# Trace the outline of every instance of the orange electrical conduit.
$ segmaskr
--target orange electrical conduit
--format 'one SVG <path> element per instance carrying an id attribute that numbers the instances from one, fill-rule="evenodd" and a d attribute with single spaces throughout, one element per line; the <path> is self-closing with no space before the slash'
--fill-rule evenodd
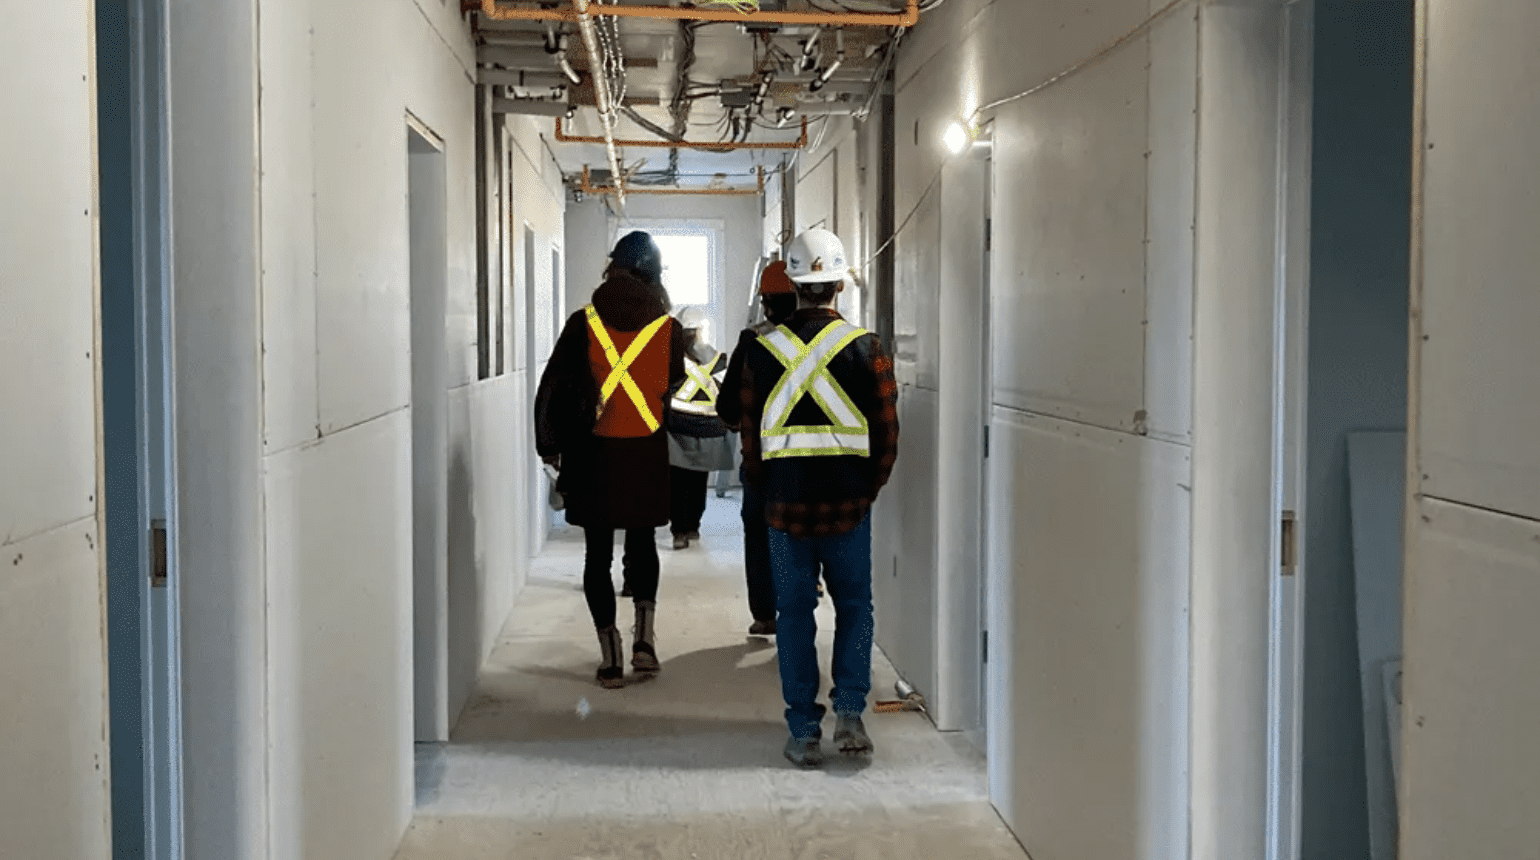
<path id="1" fill-rule="evenodd" d="M 586 11 L 586 15 L 735 22 L 743 23 L 758 22 L 797 25 L 855 25 L 912 28 L 919 20 L 918 0 L 908 0 L 905 11 L 898 13 L 766 12 L 760 11 L 746 13 L 690 7 L 607 5 L 592 5 Z M 545 9 L 522 7 L 499 7 L 496 0 L 481 0 L 481 12 L 493 20 L 545 20 L 576 21 L 581 13 L 566 9 Z"/>
<path id="2" fill-rule="evenodd" d="M 633 185 L 624 187 L 610 186 L 595 186 L 591 184 L 590 168 L 586 164 L 583 169 L 580 190 L 589 194 L 620 194 L 699 195 L 750 195 L 763 194 L 765 187 L 765 177 L 763 168 L 758 168 L 758 185 L 757 189 L 739 188 L 714 188 L 692 189 L 639 186 Z"/>
<path id="3" fill-rule="evenodd" d="M 747 142 L 741 143 L 707 142 L 677 142 L 664 139 L 650 140 L 630 140 L 614 139 L 613 145 L 623 147 L 688 148 L 722 151 L 744 150 L 788 150 L 805 148 L 808 143 L 808 119 L 803 117 L 800 138 L 794 142 Z M 571 143 L 605 144 L 607 140 L 601 136 L 583 136 L 564 133 L 562 118 L 557 117 L 555 121 L 555 139 L 560 142 Z"/>

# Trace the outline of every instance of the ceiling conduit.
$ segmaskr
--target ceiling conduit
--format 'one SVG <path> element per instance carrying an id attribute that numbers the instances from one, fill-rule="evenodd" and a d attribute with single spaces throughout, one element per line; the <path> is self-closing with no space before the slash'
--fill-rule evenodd
<path id="1" fill-rule="evenodd" d="M 900 13 L 848 13 L 769 11 L 741 12 L 690 7 L 610 5 L 596 5 L 589 7 L 586 0 L 574 0 L 575 10 L 498 6 L 496 0 L 482 0 L 480 11 L 492 20 L 541 20 L 580 21 L 590 15 L 752 23 L 756 22 L 792 25 L 841 25 L 899 27 L 907 28 L 915 26 L 920 18 L 919 0 L 908 0 L 905 10 Z"/>
<path id="2" fill-rule="evenodd" d="M 742 142 L 649 140 L 621 140 L 610 138 L 614 145 L 622 147 L 689 148 L 720 151 L 746 150 L 792 150 L 805 148 L 808 142 L 808 119 L 803 117 L 801 137 L 795 142 Z M 562 119 L 557 117 L 555 127 L 555 139 L 560 142 L 597 144 L 607 142 L 606 137 L 573 135 L 565 133 Z"/>
<path id="3" fill-rule="evenodd" d="M 572 0 L 572 4 L 588 55 L 597 106 L 604 131 L 603 140 L 606 146 L 608 160 L 612 176 L 622 176 L 614 138 L 615 114 L 616 106 L 611 102 L 608 75 L 603 72 L 604 66 L 600 53 L 590 7 L 589 0 Z M 619 185 L 615 190 L 618 205 L 624 207 L 625 189 Z M 495 8 L 495 0 L 484 0 L 484 9 Z"/>
<path id="4" fill-rule="evenodd" d="M 754 195 L 763 194 L 765 187 L 765 177 L 763 167 L 758 168 L 758 188 L 704 188 L 692 189 L 686 188 L 652 187 L 632 185 L 628 187 L 612 185 L 606 186 L 595 186 L 591 184 L 591 173 L 589 167 L 585 164 L 582 174 L 580 189 L 583 193 L 600 195 L 609 194 L 703 195 Z"/>

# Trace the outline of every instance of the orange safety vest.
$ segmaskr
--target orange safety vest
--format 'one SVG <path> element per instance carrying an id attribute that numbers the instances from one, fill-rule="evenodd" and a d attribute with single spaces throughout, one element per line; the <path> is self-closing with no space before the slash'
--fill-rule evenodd
<path id="1" fill-rule="evenodd" d="M 593 431 L 596 436 L 615 438 L 634 438 L 650 436 L 661 427 L 665 395 L 667 394 L 671 340 L 670 316 L 662 315 L 637 332 L 620 332 L 604 323 L 593 306 L 589 305 L 585 309 L 589 330 L 589 354 L 591 370 L 600 390 L 597 420 Z"/>

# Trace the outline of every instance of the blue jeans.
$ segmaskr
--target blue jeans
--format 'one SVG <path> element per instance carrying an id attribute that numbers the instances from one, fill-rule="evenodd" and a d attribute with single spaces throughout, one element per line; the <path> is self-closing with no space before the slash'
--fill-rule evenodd
<path id="1" fill-rule="evenodd" d="M 821 562 L 824 580 L 837 613 L 831 671 L 833 686 L 830 697 L 836 714 L 862 715 L 870 689 L 870 664 L 874 630 L 871 573 L 871 524 L 869 515 L 854 529 L 846 534 L 796 539 L 779 529 L 769 528 L 770 548 L 777 604 L 777 650 L 788 726 L 793 737 L 806 738 L 821 734 L 819 727 L 826 709 L 816 702 L 821 683 L 815 640 L 817 628 L 814 613 L 818 603 L 816 588 Z"/>

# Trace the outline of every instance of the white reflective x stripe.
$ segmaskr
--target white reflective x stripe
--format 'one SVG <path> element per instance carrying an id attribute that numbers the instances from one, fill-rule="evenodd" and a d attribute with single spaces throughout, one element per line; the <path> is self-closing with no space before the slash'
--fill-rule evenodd
<path id="1" fill-rule="evenodd" d="M 785 366 L 786 371 L 773 389 L 764 413 L 761 429 L 762 454 L 767 458 L 801 456 L 867 455 L 869 451 L 869 424 L 828 370 L 828 365 L 839 352 L 867 332 L 842 321 L 835 321 L 820 332 L 811 343 L 805 344 L 784 325 L 758 339 Z M 792 412 L 804 396 L 811 396 L 833 424 L 823 426 L 790 426 Z"/>
<path id="2" fill-rule="evenodd" d="M 670 317 L 662 315 L 640 331 L 627 348 L 624 355 L 620 354 L 593 305 L 587 305 L 585 311 L 589 327 L 605 354 L 611 368 L 610 372 L 600 390 L 600 413 L 606 408 L 617 386 L 623 388 L 650 430 L 655 431 L 662 425 L 660 419 L 653 414 L 644 394 L 629 373 L 630 367 Z"/>

